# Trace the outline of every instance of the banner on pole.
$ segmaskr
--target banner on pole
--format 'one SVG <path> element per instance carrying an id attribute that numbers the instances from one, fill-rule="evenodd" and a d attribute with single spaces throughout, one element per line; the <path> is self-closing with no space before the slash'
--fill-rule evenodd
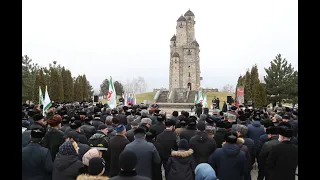
<path id="1" fill-rule="evenodd" d="M 243 104 L 244 102 L 244 88 L 243 87 L 239 87 L 238 89 L 237 87 L 237 100 L 238 104 Z"/>

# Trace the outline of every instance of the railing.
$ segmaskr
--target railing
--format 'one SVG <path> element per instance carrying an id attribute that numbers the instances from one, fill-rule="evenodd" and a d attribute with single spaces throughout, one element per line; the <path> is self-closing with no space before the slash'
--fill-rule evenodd
<path id="1" fill-rule="evenodd" d="M 159 97 L 163 90 L 161 88 L 160 91 L 159 89 L 155 95 L 154 99 L 153 99 L 155 103 L 157 101 Z"/>
<path id="2" fill-rule="evenodd" d="M 167 101 L 173 103 L 174 101 L 174 90 L 170 90 L 168 94 Z"/>

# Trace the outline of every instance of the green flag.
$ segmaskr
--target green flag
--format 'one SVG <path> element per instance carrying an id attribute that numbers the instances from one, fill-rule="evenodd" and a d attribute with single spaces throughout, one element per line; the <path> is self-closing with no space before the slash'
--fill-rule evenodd
<path id="1" fill-rule="evenodd" d="M 39 105 L 43 105 L 43 96 L 42 91 L 40 85 L 39 87 Z"/>

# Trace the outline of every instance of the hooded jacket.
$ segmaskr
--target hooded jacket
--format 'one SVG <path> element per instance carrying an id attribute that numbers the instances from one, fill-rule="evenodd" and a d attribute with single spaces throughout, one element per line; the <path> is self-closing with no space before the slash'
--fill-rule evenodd
<path id="1" fill-rule="evenodd" d="M 172 151 L 171 156 L 168 160 L 167 164 L 166 165 L 167 173 L 166 180 L 176 180 L 180 179 L 185 180 L 194 180 L 195 176 L 194 169 L 195 171 L 195 162 L 192 155 L 194 150 L 190 149 L 187 151 Z"/>
<path id="2" fill-rule="evenodd" d="M 211 154 L 208 161 L 211 166 L 212 166 L 216 173 L 218 178 L 222 180 L 242 180 L 244 175 L 247 171 L 247 167 L 245 153 L 241 151 L 237 144 L 230 144 L 226 143 L 222 148 L 218 148 L 215 152 Z"/>
<path id="3" fill-rule="evenodd" d="M 218 128 L 216 132 L 214 137 L 217 147 L 217 148 L 221 148 L 222 147 L 222 143 L 225 141 L 224 138 L 224 137 L 226 133 L 226 129 L 224 128 Z"/>
<path id="4" fill-rule="evenodd" d="M 76 179 L 79 174 L 80 169 L 84 166 L 83 165 L 81 161 L 79 160 L 77 155 L 63 155 L 59 153 L 58 153 L 56 158 L 54 162 L 53 169 L 53 173 L 52 180 L 72 180 Z"/>
<path id="5" fill-rule="evenodd" d="M 214 170 L 209 164 L 205 163 L 202 163 L 198 165 L 195 170 L 195 180 L 215 180 L 217 179 L 216 174 Z"/>
<path id="6" fill-rule="evenodd" d="M 180 139 L 186 139 L 189 143 L 190 141 L 190 139 L 194 136 L 196 135 L 197 131 L 196 126 L 187 126 L 187 128 L 181 131 L 180 134 Z"/>
<path id="7" fill-rule="evenodd" d="M 210 155 L 211 154 L 216 150 L 217 146 L 215 140 L 211 137 L 209 137 L 207 133 L 202 131 L 198 132 L 197 132 L 195 136 L 190 139 L 190 148 L 192 148 L 194 152 L 193 156 L 195 160 L 196 164 L 196 166 L 201 163 L 207 163 Z"/>

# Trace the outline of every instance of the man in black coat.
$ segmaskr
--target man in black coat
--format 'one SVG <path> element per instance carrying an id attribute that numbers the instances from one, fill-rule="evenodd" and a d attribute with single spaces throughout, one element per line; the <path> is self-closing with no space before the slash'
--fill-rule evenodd
<path id="1" fill-rule="evenodd" d="M 204 132 L 206 127 L 205 124 L 205 122 L 199 122 L 197 125 L 199 132 L 197 132 L 195 136 L 193 136 L 190 140 L 190 148 L 192 148 L 194 152 L 193 155 L 193 156 L 195 160 L 196 166 L 201 163 L 207 163 L 208 161 L 209 156 L 216 150 L 217 146 L 215 141 L 211 136 L 210 138 L 206 132 Z"/>
<path id="2" fill-rule="evenodd" d="M 247 126 L 240 124 L 238 124 L 236 128 L 236 132 L 237 132 L 239 138 L 243 138 L 244 140 L 244 141 L 243 145 L 247 146 L 250 156 L 251 164 L 252 166 L 255 162 L 255 156 L 256 152 L 255 154 L 256 149 L 255 151 L 254 141 L 250 138 L 247 137 L 248 130 Z"/>
<path id="3" fill-rule="evenodd" d="M 147 132 L 146 134 L 146 138 L 147 142 L 149 142 L 153 144 L 156 148 L 158 152 L 161 159 L 161 160 L 164 159 L 164 152 L 162 147 L 161 144 L 155 141 L 155 137 L 151 132 Z M 155 180 L 162 180 L 162 170 L 161 168 L 162 164 L 162 160 L 160 164 L 158 164 L 154 163 L 152 167 L 152 179 Z"/>
<path id="4" fill-rule="evenodd" d="M 79 140 L 79 134 L 77 132 L 73 131 L 69 131 L 65 136 L 65 139 L 70 141 L 74 141 L 78 144 L 79 150 L 78 157 L 79 155 L 79 160 L 82 161 L 82 158 L 85 153 L 90 150 L 90 146 L 86 144 L 80 143 Z"/>
<path id="5" fill-rule="evenodd" d="M 128 131 L 127 131 L 125 135 L 130 142 L 134 141 L 134 130 L 138 128 L 139 126 L 139 124 L 135 121 L 134 121 L 130 123 L 131 125 L 131 129 Z"/>
<path id="6" fill-rule="evenodd" d="M 121 108 L 119 108 L 118 111 L 118 113 L 116 117 L 119 119 L 119 123 L 125 125 L 127 125 L 127 117 L 126 119 L 127 116 L 123 113 L 123 109 Z"/>
<path id="7" fill-rule="evenodd" d="M 95 116 L 94 114 L 94 119 L 93 119 L 91 124 L 95 127 L 96 131 L 98 129 L 99 125 L 104 124 L 101 120 L 101 119 L 100 115 L 96 114 Z"/>
<path id="8" fill-rule="evenodd" d="M 267 169 L 266 161 L 271 151 L 272 147 L 280 143 L 278 140 L 279 135 L 278 134 L 278 127 L 271 126 L 266 129 L 266 132 L 268 136 L 268 141 L 264 143 L 264 144 L 257 158 L 258 162 L 259 173 L 258 176 L 258 180 L 263 180 L 265 175 L 265 179 L 268 180 L 269 178 L 268 174 Z"/>
<path id="9" fill-rule="evenodd" d="M 62 127 L 59 129 L 63 132 L 65 132 L 67 128 L 69 128 L 70 127 L 71 119 L 68 115 L 64 115 L 62 118 Z"/>
<path id="10" fill-rule="evenodd" d="M 197 118 L 194 116 L 190 116 L 188 121 L 187 124 L 188 122 L 187 128 L 181 131 L 180 134 L 180 139 L 185 139 L 189 142 L 192 137 L 196 135 L 197 131 L 196 124 Z"/>
<path id="11" fill-rule="evenodd" d="M 166 129 L 161 133 L 158 136 L 156 140 L 162 147 L 164 152 L 162 161 L 165 168 L 165 165 L 168 159 L 171 154 L 171 150 L 177 150 L 178 148 L 177 141 L 177 137 L 174 132 L 175 126 L 175 121 L 173 120 L 169 120 L 165 122 Z"/>
<path id="12" fill-rule="evenodd" d="M 39 111 L 39 113 L 34 115 L 33 118 L 34 122 L 32 125 L 31 123 L 30 130 L 37 129 L 44 129 L 42 130 L 46 131 L 46 122 L 44 121 L 44 117 Z"/>
<path id="13" fill-rule="evenodd" d="M 282 142 L 272 147 L 270 154 L 267 160 L 267 166 L 270 180 L 294 180 L 295 178 L 295 174 L 298 163 L 298 146 L 295 145 L 290 142 L 290 138 L 294 137 L 293 136 L 293 130 L 291 129 L 280 128 L 279 131 L 279 140 Z"/>
<path id="14" fill-rule="evenodd" d="M 42 140 L 45 134 L 45 132 L 41 129 L 35 129 L 31 130 L 31 142 L 26 147 L 22 148 L 22 180 L 34 179 L 35 180 L 50 180 L 52 175 L 53 165 L 52 159 L 50 151 L 46 148 L 43 147 L 39 144 Z"/>
<path id="15" fill-rule="evenodd" d="M 70 124 L 71 130 L 67 132 L 64 133 L 66 134 L 71 131 L 75 131 L 78 134 L 79 142 L 83 144 L 88 144 L 88 140 L 84 133 L 82 133 L 80 128 L 82 125 L 81 120 L 75 120 L 74 122 Z"/>
<path id="16" fill-rule="evenodd" d="M 164 117 L 159 115 L 157 118 L 157 123 L 152 125 L 153 126 L 151 126 L 149 131 L 154 134 L 154 135 L 156 139 L 158 135 L 166 129 L 166 127 L 164 123 L 165 119 L 163 118 Z"/>
<path id="17" fill-rule="evenodd" d="M 116 131 L 116 135 L 112 137 L 109 141 L 108 153 L 108 157 L 111 159 L 106 162 L 109 163 L 110 163 L 110 177 L 112 177 L 117 176 L 120 171 L 119 162 L 119 156 L 124 149 L 126 145 L 130 143 L 130 141 L 125 137 L 126 130 L 124 125 L 120 125 L 115 128 Z"/>
<path id="18" fill-rule="evenodd" d="M 84 122 L 84 123 L 80 128 L 80 132 L 82 132 L 86 137 L 88 139 L 94 134 L 96 133 L 96 130 L 94 126 L 90 123 L 92 120 L 93 119 L 92 116 L 90 117 L 85 117 Z"/>

